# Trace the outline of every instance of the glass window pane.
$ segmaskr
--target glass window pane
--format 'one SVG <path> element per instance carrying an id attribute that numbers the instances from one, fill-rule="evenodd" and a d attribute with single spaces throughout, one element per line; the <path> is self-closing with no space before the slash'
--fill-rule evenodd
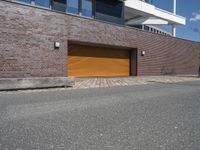
<path id="1" fill-rule="evenodd" d="M 85 16 L 92 17 L 92 0 L 82 0 L 82 15 Z"/>
<path id="2" fill-rule="evenodd" d="M 145 0 L 145 2 L 152 4 L 153 4 L 153 0 Z"/>
<path id="3" fill-rule="evenodd" d="M 16 0 L 20 2 L 29 3 L 30 5 L 31 1 L 31 0 Z"/>
<path id="4" fill-rule="evenodd" d="M 41 6 L 44 7 L 48 7 L 49 9 L 50 5 L 50 1 L 49 3 L 50 0 L 35 0 L 35 5 Z"/>
<path id="5" fill-rule="evenodd" d="M 95 17 L 97 19 L 106 21 L 120 24 L 124 24 L 123 11 L 124 13 L 123 7 L 124 9 L 123 3 L 122 1 L 116 0 L 96 0 L 96 4 Z"/>
<path id="6" fill-rule="evenodd" d="M 78 10 L 79 4 L 79 0 L 67 0 L 67 12 L 77 14 L 79 13 L 79 8 Z"/>
<path id="7" fill-rule="evenodd" d="M 101 13 L 116 17 L 119 17 L 120 18 L 122 14 L 123 3 L 119 1 L 115 0 L 109 0 L 111 1 L 103 0 L 97 0 L 96 3 L 96 11 Z"/>
<path id="8" fill-rule="evenodd" d="M 63 12 L 66 12 L 66 0 L 53 0 L 52 3 L 52 9 L 55 10 Z"/>

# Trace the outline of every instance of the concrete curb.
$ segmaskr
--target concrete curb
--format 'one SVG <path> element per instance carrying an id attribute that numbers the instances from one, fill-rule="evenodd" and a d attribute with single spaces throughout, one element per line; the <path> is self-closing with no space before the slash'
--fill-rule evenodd
<path id="1" fill-rule="evenodd" d="M 12 90 L 27 89 L 34 89 L 45 88 L 62 87 L 71 87 L 73 86 L 75 82 L 75 78 L 73 77 L 39 77 L 37 78 L 0 78 L 0 91 Z"/>

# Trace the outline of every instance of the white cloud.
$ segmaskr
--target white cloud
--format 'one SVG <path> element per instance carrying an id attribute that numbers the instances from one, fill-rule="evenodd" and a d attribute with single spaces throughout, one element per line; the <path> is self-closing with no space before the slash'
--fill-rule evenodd
<path id="1" fill-rule="evenodd" d="M 194 17 L 190 18 L 191 23 L 193 20 L 193 22 L 198 21 L 200 21 L 200 9 L 199 12 L 195 13 L 192 13 L 192 16 Z"/>

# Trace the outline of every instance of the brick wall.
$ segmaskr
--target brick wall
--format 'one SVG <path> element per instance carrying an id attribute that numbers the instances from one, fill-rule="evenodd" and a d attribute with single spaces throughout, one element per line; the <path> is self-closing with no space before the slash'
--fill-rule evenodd
<path id="1" fill-rule="evenodd" d="M 67 49 L 68 41 L 72 41 L 112 46 L 132 48 L 138 48 L 138 75 L 152 75 L 175 74 L 182 74 L 186 75 L 188 74 L 197 75 L 199 63 L 198 51 L 200 51 L 200 43 L 194 42 L 148 33 L 138 30 L 126 27 L 122 27 L 101 22 L 90 19 L 86 19 L 46 10 L 18 4 L 4 1 L 0 1 L 0 78 L 25 77 L 42 77 L 67 76 Z M 61 43 L 61 49 L 54 49 L 54 41 L 57 41 Z M 140 54 L 142 50 L 146 51 L 146 54 L 143 58 Z"/>

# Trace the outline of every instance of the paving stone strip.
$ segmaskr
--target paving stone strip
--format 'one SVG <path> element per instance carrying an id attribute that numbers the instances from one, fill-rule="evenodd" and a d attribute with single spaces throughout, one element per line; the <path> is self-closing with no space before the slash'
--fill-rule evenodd
<path id="1" fill-rule="evenodd" d="M 11 94 L 14 92 L 39 92 L 53 90 L 51 91 L 60 90 L 67 90 L 82 89 L 97 88 L 110 87 L 123 86 L 142 85 L 146 84 L 165 83 L 175 83 L 189 81 L 196 81 L 200 80 L 200 78 L 195 77 L 191 77 L 173 76 L 144 76 L 140 77 L 122 77 L 104 78 L 99 78 L 101 77 L 93 78 L 77 78 L 73 87 L 65 88 L 48 89 L 34 90 L 24 90 L 16 91 L 0 92 L 0 96 L 2 94 Z"/>
<path id="2" fill-rule="evenodd" d="M 200 80 L 200 78 L 195 77 L 188 77 L 170 76 L 147 76 L 143 77 L 126 77 L 102 78 L 83 78 L 77 79 L 77 80 L 74 87 L 68 89 L 80 89 L 95 88 L 110 87 L 119 86 L 123 86 L 140 85 L 146 84 L 165 83 L 174 83 L 188 81 L 193 81 Z"/>

